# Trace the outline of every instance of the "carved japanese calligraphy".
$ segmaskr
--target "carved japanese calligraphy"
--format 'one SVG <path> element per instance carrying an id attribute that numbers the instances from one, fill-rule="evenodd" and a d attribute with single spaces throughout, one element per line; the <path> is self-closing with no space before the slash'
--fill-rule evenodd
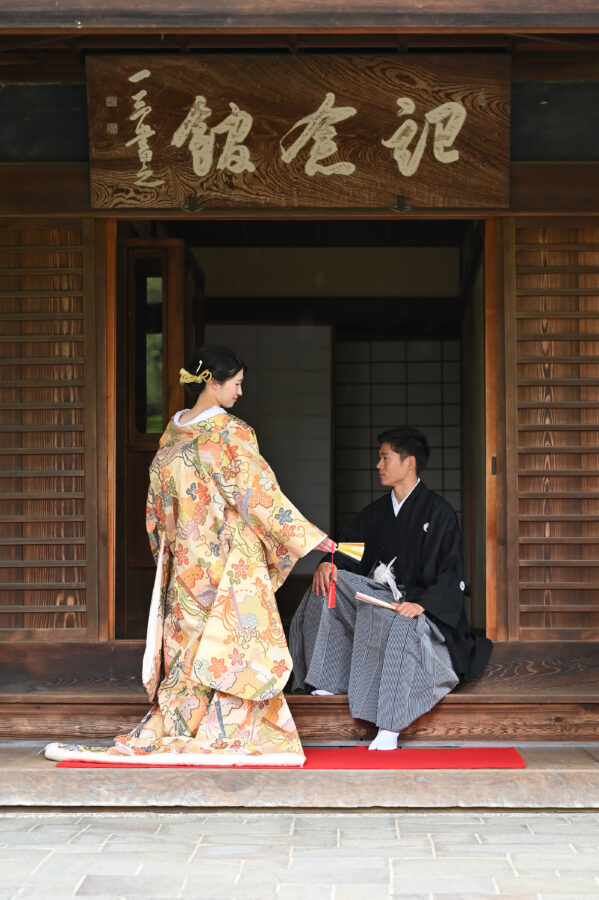
<path id="1" fill-rule="evenodd" d="M 351 175 L 355 170 L 355 165 L 348 162 L 340 162 L 322 165 L 321 161 L 335 154 L 338 149 L 335 139 L 337 132 L 333 125 L 357 114 L 355 107 L 335 107 L 335 93 L 328 92 L 324 101 L 316 111 L 299 120 L 283 137 L 280 142 L 282 160 L 286 163 L 290 163 L 309 142 L 314 141 L 305 165 L 305 174 L 312 176 L 320 172 L 325 175 Z M 303 130 L 291 145 L 285 150 L 285 139 L 303 125 Z"/>
<path id="2" fill-rule="evenodd" d="M 124 56 L 93 54 L 87 58 L 91 196 L 94 208 L 164 208 L 196 215 L 206 208 L 342 208 L 397 209 L 400 196 L 403 208 L 497 208 L 509 206 L 509 58 L 502 54 L 393 55 L 320 53 L 300 55 L 254 52 Z"/>
<path id="3" fill-rule="evenodd" d="M 153 108 L 147 104 L 145 99 L 148 92 L 143 89 L 132 95 L 134 106 L 133 112 L 129 117 L 129 121 L 136 121 L 135 136 L 126 143 L 127 148 L 137 143 L 138 155 L 141 166 L 137 173 L 135 184 L 141 187 L 158 187 L 164 184 L 164 179 L 153 179 L 154 173 L 149 164 L 152 160 L 153 154 L 149 144 L 150 138 L 157 133 L 146 120 Z M 142 69 L 130 76 L 128 81 L 135 83 L 150 77 L 151 73 L 148 69 Z"/>
<path id="4" fill-rule="evenodd" d="M 212 114 L 204 96 L 198 94 L 183 123 L 176 130 L 171 140 L 171 146 L 182 147 L 188 139 L 195 174 L 201 177 L 207 176 L 213 166 L 216 139 L 216 135 L 226 134 L 225 144 L 217 162 L 217 169 L 223 170 L 227 169 L 235 173 L 255 171 L 255 167 L 251 161 L 248 148 L 242 145 L 251 129 L 253 120 L 250 114 L 241 110 L 235 103 L 230 103 L 231 114 L 210 129 L 205 122 Z"/>
<path id="5" fill-rule="evenodd" d="M 403 122 L 389 139 L 380 141 L 384 146 L 394 150 L 393 156 L 402 175 L 412 177 L 418 169 L 426 146 L 430 125 L 434 124 L 433 152 L 436 159 L 440 162 L 446 164 L 459 160 L 459 151 L 451 148 L 466 118 L 466 111 L 462 104 L 455 102 L 447 102 L 426 113 L 424 125 L 416 146 L 411 152 L 409 147 L 418 131 L 418 124 L 412 119 L 408 119 Z M 410 97 L 400 97 L 397 101 L 400 116 L 413 114 L 415 110 L 415 103 Z"/>

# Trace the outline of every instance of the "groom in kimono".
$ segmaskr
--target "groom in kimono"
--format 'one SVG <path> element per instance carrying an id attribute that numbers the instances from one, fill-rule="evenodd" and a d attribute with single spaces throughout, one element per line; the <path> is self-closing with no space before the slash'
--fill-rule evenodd
<path id="1" fill-rule="evenodd" d="M 293 690 L 321 694 L 348 694 L 351 716 L 376 723 L 380 731 L 370 745 L 370 750 L 396 750 L 400 731 L 431 708 L 459 683 L 480 677 L 490 654 L 492 642 L 471 632 L 465 613 L 460 533 L 455 510 L 439 495 L 429 490 L 420 478 L 431 454 L 425 436 L 414 428 L 398 427 L 379 434 L 379 460 L 376 466 L 382 486 L 391 490 L 365 508 L 344 528 L 339 541 L 364 542 L 366 548 L 360 563 L 336 553 L 335 564 L 325 560 L 316 569 L 311 590 L 306 593 L 291 623 L 290 648 L 293 659 Z M 330 575 L 336 580 L 336 606 L 330 610 L 325 599 Z M 357 591 L 392 605 L 384 608 L 356 598 Z"/>

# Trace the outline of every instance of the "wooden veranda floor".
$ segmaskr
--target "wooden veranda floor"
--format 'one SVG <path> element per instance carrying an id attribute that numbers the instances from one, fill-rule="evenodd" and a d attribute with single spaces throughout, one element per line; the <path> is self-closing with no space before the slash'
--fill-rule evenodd
<path id="1" fill-rule="evenodd" d="M 515 742 L 528 741 L 599 741 L 599 651 L 596 643 L 497 643 L 484 677 L 449 694 L 435 709 L 412 724 L 402 735 L 402 742 L 487 741 Z M 148 703 L 140 681 L 142 642 L 117 641 L 103 644 L 36 645 L 5 645 L 0 663 L 0 733 L 4 739 L 104 739 L 130 730 L 147 711 Z M 292 695 L 288 697 L 302 740 L 319 743 L 364 740 L 373 734 L 374 726 L 350 717 L 345 696 L 319 697 Z"/>

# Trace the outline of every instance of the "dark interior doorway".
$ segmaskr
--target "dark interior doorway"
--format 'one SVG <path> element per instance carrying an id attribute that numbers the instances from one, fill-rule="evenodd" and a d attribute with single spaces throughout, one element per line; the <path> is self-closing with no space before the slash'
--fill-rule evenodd
<path id="1" fill-rule="evenodd" d="M 285 492 L 300 509 L 333 536 L 354 513 L 381 494 L 374 476 L 378 432 L 395 424 L 410 423 L 427 433 L 433 454 L 424 481 L 451 502 L 461 519 L 466 570 L 471 590 L 471 619 L 484 629 L 484 528 L 475 522 L 484 511 L 484 348 L 483 223 L 464 221 L 401 222 L 302 221 L 162 222 L 136 226 L 145 240 L 181 240 L 198 276 L 190 304 L 196 339 L 229 344 L 249 363 L 245 394 L 234 411 L 256 428 L 262 451 L 275 470 Z M 143 636 L 152 558 L 147 553 L 143 576 L 125 559 L 117 586 L 119 637 Z M 298 565 L 277 596 L 283 618 L 288 622 L 318 560 L 309 558 Z M 142 483 L 131 494 L 124 528 L 139 530 L 136 555 L 143 555 Z M 130 358 L 136 338 L 131 330 L 119 356 Z M 124 402 L 140 406 L 133 393 Z M 135 579 L 141 591 L 128 587 Z"/>

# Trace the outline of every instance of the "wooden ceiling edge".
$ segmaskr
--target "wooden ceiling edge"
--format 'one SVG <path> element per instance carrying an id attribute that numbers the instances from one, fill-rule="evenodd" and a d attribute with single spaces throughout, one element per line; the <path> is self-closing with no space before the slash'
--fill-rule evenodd
<path id="1" fill-rule="evenodd" d="M 227 209 L 205 210 L 202 219 L 206 221 L 288 221 L 292 220 L 325 221 L 337 220 L 352 221 L 396 221 L 400 218 L 399 214 L 375 209 L 352 209 L 338 208 L 322 210 L 309 208 L 301 209 L 267 209 L 251 208 L 244 210 L 233 208 Z M 514 217 L 518 219 L 551 221 L 554 225 L 560 219 L 598 219 L 599 208 L 591 210 L 571 209 L 544 209 L 465 210 L 461 211 L 437 209 L 425 210 L 402 217 L 406 221 L 481 221 Z M 2 218 L 7 222 L 56 219 L 57 215 L 66 220 L 93 218 L 98 220 L 113 219 L 120 221 L 168 220 L 179 221 L 195 221 L 181 209 L 149 209 L 144 210 L 117 209 L 101 210 L 75 210 L 71 212 L 2 212 Z"/>
<path id="2" fill-rule="evenodd" d="M 0 25 L 0 35 L 19 36 L 47 36 L 52 35 L 69 36 L 92 35 L 117 36 L 124 35 L 134 36 L 147 34 L 220 36 L 265 35 L 285 36 L 290 35 L 393 35 L 401 36 L 418 35 L 458 35 L 465 36 L 492 35 L 509 37 L 559 35 L 586 36 L 599 34 L 599 14 L 588 24 L 576 26 L 544 26 L 533 24 L 527 26 L 477 25 L 472 26 L 392 25 L 361 25 L 353 26 L 333 25 L 329 26 L 291 25 L 264 26 L 214 25 L 204 27 L 200 24 L 185 26 L 173 26 L 169 24 L 155 25 L 144 24 L 118 27 L 109 25 L 86 27 L 79 27 L 71 25 L 59 26 L 12 26 Z"/>

